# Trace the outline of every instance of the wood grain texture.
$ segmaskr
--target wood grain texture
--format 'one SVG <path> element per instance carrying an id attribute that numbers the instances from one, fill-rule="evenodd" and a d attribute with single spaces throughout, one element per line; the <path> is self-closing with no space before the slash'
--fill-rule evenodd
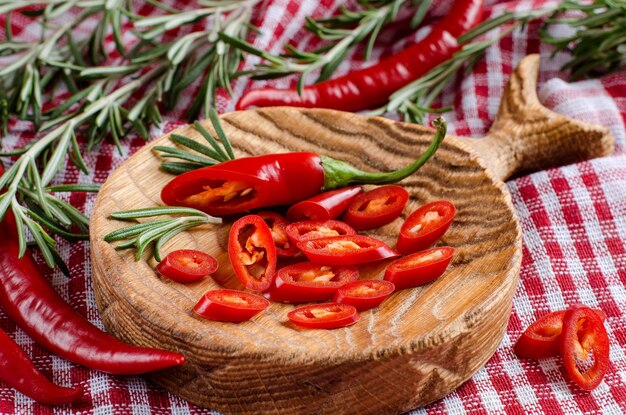
<path id="1" fill-rule="evenodd" d="M 211 322 L 193 316 L 192 308 L 205 291 L 220 287 L 241 288 L 231 269 L 225 249 L 229 225 L 210 225 L 187 232 L 166 245 L 163 252 L 183 248 L 201 249 L 217 257 L 221 266 L 215 277 L 187 286 L 158 277 L 153 260 L 135 261 L 130 251 L 117 251 L 101 237 L 124 224 L 107 218 L 111 212 L 160 204 L 159 191 L 172 177 L 158 170 L 159 159 L 150 151 L 153 145 L 171 145 L 166 136 L 151 142 L 119 167 L 106 182 L 97 199 L 91 220 L 91 250 L 96 300 L 106 327 L 115 335 L 134 344 L 166 348 L 186 355 L 186 365 L 151 375 L 153 380 L 187 400 L 229 414 L 385 414 L 402 412 L 439 399 L 468 379 L 491 357 L 501 340 L 509 317 L 521 261 L 521 231 L 503 179 L 514 173 L 571 160 L 570 150 L 575 148 L 577 159 L 606 154 L 612 150 L 612 138 L 604 128 L 585 125 L 550 112 L 538 104 L 534 91 L 538 58 L 532 56 L 523 61 L 508 88 L 497 123 L 504 131 L 494 128 L 483 141 L 448 136 L 434 158 L 417 173 L 401 182 L 412 196 L 401 218 L 369 233 L 393 246 L 403 219 L 421 204 L 438 199 L 450 199 L 458 209 L 457 217 L 441 243 L 457 248 L 452 265 L 443 277 L 428 285 L 395 293 L 379 308 L 362 313 L 360 322 L 351 327 L 334 330 L 306 330 L 290 325 L 286 316 L 293 306 L 275 303 L 251 321 L 238 324 Z M 237 156 L 290 151 L 312 151 L 340 158 L 365 170 L 386 171 L 404 166 L 420 155 L 433 137 L 430 128 L 335 111 L 286 108 L 269 108 L 222 115 L 225 131 L 231 139 Z M 381 278 L 388 261 L 361 267 L 362 278 Z M 199 138 L 191 127 L 182 127 L 176 133 Z M 555 124 L 545 131 L 535 126 L 540 120 Z M 557 149 L 563 135 L 567 135 L 568 149 Z"/>

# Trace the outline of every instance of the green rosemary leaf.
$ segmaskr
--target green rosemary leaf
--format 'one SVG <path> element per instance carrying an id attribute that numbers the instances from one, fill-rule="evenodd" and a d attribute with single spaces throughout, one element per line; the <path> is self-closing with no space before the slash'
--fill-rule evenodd
<path id="1" fill-rule="evenodd" d="M 206 165 L 204 166 L 213 165 L 218 162 L 211 159 L 188 152 L 177 148 L 162 146 L 154 146 L 153 150 L 161 152 L 160 157 L 163 158 L 174 158 L 191 162 L 197 164 Z"/>
<path id="2" fill-rule="evenodd" d="M 46 263 L 52 269 L 55 265 L 54 257 L 52 251 L 56 244 L 55 242 L 45 231 L 38 223 L 28 218 L 24 218 L 24 222 L 31 232 L 32 235 L 43 256 Z"/>
<path id="3" fill-rule="evenodd" d="M 77 234 L 77 233 L 70 232 L 57 225 L 44 214 L 42 214 L 34 210 L 28 210 L 28 214 L 31 218 L 35 219 L 42 224 L 49 230 L 53 233 L 61 237 L 70 242 L 73 242 L 81 240 L 88 240 L 90 236 L 86 233 Z"/>
<path id="4" fill-rule="evenodd" d="M 217 161 L 226 161 L 220 155 L 210 148 L 194 140 L 187 137 L 176 134 L 170 134 L 170 140 L 177 144 L 191 149 L 207 156 Z"/>
<path id="5" fill-rule="evenodd" d="M 157 262 L 161 262 L 161 258 L 160 251 L 163 245 L 180 233 L 195 227 L 205 224 L 207 222 L 201 221 L 193 221 L 191 222 L 183 223 L 162 234 L 156 241 L 153 251 L 153 256 Z"/>
<path id="6" fill-rule="evenodd" d="M 58 185 L 50 186 L 46 188 L 46 192 L 88 192 L 95 193 L 99 192 L 101 185 L 93 183 L 77 183 L 75 184 L 62 184 Z"/>
<path id="7" fill-rule="evenodd" d="M 14 214 L 13 215 L 15 219 L 18 236 L 18 245 L 19 249 L 18 254 L 18 258 L 22 258 L 25 255 L 27 246 L 26 243 L 26 237 L 24 229 L 23 213 L 20 208 L 13 210 Z"/>
<path id="8" fill-rule="evenodd" d="M 170 222 L 171 222 L 171 219 L 164 219 L 150 222 L 146 222 L 128 226 L 111 232 L 109 234 L 105 235 L 103 239 L 107 242 L 112 242 L 131 238 L 151 229 L 157 228 Z"/>
<path id="9" fill-rule="evenodd" d="M 179 175 L 191 171 L 207 166 L 204 165 L 191 163 L 175 162 L 163 162 L 160 164 L 160 168 L 167 173 L 175 175 Z"/>
<path id="10" fill-rule="evenodd" d="M 226 150 L 230 159 L 233 160 L 236 158 L 233 151 L 230 141 L 223 130 L 219 116 L 217 112 L 213 107 L 209 111 L 209 117 L 213 127 L 215 129 L 216 133 L 222 144 Z"/>
<path id="11" fill-rule="evenodd" d="M 109 216 L 114 219 L 125 220 L 130 220 L 149 217 L 167 215 L 181 215 L 205 217 L 209 215 L 196 209 L 176 206 L 160 206 L 154 207 L 137 209 L 113 213 Z M 221 223 L 221 218 L 210 218 L 215 221 L 211 223 Z"/>
<path id="12" fill-rule="evenodd" d="M 198 121 L 194 122 L 194 126 L 199 133 L 205 138 L 213 148 L 219 155 L 221 161 L 228 160 L 228 156 L 222 149 L 219 144 L 213 136 L 198 122 Z"/>

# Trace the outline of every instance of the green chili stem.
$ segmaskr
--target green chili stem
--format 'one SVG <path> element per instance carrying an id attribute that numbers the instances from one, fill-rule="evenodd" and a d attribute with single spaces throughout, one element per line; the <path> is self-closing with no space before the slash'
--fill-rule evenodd
<path id="1" fill-rule="evenodd" d="M 355 184 L 384 184 L 397 182 L 411 175 L 427 162 L 435 153 L 446 135 L 447 126 L 443 117 L 439 117 L 431 123 L 436 129 L 434 138 L 430 145 L 421 157 L 403 168 L 395 171 L 382 173 L 366 172 L 360 170 L 342 161 L 325 156 L 321 156 L 323 171 L 324 169 L 324 186 L 322 190 L 325 191 L 343 187 Z"/>

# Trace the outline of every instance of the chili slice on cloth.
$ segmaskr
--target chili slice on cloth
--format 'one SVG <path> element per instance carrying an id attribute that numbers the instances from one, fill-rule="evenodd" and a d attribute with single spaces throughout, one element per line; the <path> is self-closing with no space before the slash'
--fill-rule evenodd
<path id="1" fill-rule="evenodd" d="M 563 328 L 564 317 L 567 311 L 567 309 L 550 313 L 538 319 L 527 328 L 519 338 L 514 346 L 514 351 L 519 358 L 526 358 L 538 359 L 559 356 L 561 349 L 561 335 Z M 601 310 L 593 310 L 603 322 L 606 318 L 606 314 Z M 574 305 L 569 308 L 586 307 L 581 305 Z"/>
<path id="2" fill-rule="evenodd" d="M 564 317 L 561 339 L 561 353 L 567 373 L 576 385 L 585 390 L 590 391 L 596 388 L 601 382 L 609 366 L 609 339 L 602 320 L 594 310 L 586 307 L 577 307 L 567 310 Z"/>
<path id="3" fill-rule="evenodd" d="M 343 222 L 335 220 L 329 220 L 325 221 L 302 221 L 292 223 L 286 226 L 286 231 L 289 237 L 295 244 L 299 242 L 327 237 L 337 236 L 352 235 L 356 234 L 355 230 L 347 224 Z"/>
<path id="4" fill-rule="evenodd" d="M 403 187 L 394 185 L 388 185 L 375 188 L 356 197 L 350 205 L 344 217 L 345 222 L 357 230 L 364 230 L 378 228 L 391 222 L 401 214 L 409 198 L 409 194 Z"/>
<path id="5" fill-rule="evenodd" d="M 299 307 L 289 312 L 288 317 L 290 321 L 299 326 L 307 328 L 320 329 L 331 329 L 345 327 L 353 324 L 359 321 L 360 316 L 354 306 L 346 304 L 328 303 L 317 304 Z"/>
<path id="6" fill-rule="evenodd" d="M 432 281 L 441 276 L 445 271 L 450 263 L 454 252 L 454 248 L 448 247 L 438 247 L 428 250 L 419 252 L 399 259 L 390 264 L 386 269 L 384 279 L 391 282 L 395 285 L 396 290 L 415 287 Z"/>
<path id="7" fill-rule="evenodd" d="M 229 258 L 236 276 L 247 289 L 260 292 L 268 289 L 273 282 L 277 259 L 276 247 L 272 237 L 272 233 L 265 221 L 259 215 L 247 215 L 234 222 L 229 232 L 228 249 Z"/>
<path id="8" fill-rule="evenodd" d="M 408 216 L 401 228 L 397 244 L 397 249 L 401 254 L 405 255 L 425 249 L 435 244 L 449 228 L 453 220 L 456 213 L 456 207 L 449 201 L 442 200 L 429 203 L 418 208 L 415 212 Z"/>
<path id="9" fill-rule="evenodd" d="M 353 305 L 359 312 L 371 309 L 379 306 L 395 289 L 394 284 L 388 281 L 382 280 L 361 280 L 348 283 L 339 288 L 332 301 L 337 303 Z"/>
<path id="10" fill-rule="evenodd" d="M 358 280 L 359 274 L 357 268 L 349 265 L 342 266 L 336 265 L 325 265 L 308 262 L 303 262 L 284 267 L 278 271 L 273 285 L 266 294 L 269 300 L 293 303 L 322 301 L 330 299 L 337 291 L 340 287 L 347 283 Z"/>
<path id="11" fill-rule="evenodd" d="M 268 300 L 258 295 L 241 291 L 225 289 L 208 291 L 203 295 L 194 308 L 195 313 L 204 318 L 211 320 L 237 323 L 248 320 L 267 308 L 270 304 Z"/>
<path id="12" fill-rule="evenodd" d="M 346 235 L 340 236 L 322 238 L 299 242 L 296 244 L 310 261 L 323 264 L 332 265 L 353 265 L 366 263 L 399 256 L 399 254 L 380 240 L 363 235 Z"/>
<path id="13" fill-rule="evenodd" d="M 160 274 L 174 281 L 182 283 L 188 283 L 197 281 L 210 275 L 217 270 L 219 265 L 217 260 L 212 256 L 203 252 L 195 250 L 177 250 L 171 252 L 157 265 L 157 269 Z"/>
<path id="14" fill-rule="evenodd" d="M 276 247 L 277 257 L 287 258 L 292 257 L 300 252 L 294 242 L 291 241 L 286 231 L 286 226 L 290 223 L 287 219 L 278 213 L 271 211 L 263 211 L 257 213 L 266 223 L 270 229 Z"/>
<path id="15" fill-rule="evenodd" d="M 328 191 L 292 205 L 287 212 L 287 216 L 291 221 L 314 220 L 324 220 L 335 219 L 345 212 L 350 204 L 364 190 L 359 186 L 354 186 L 345 188 Z"/>

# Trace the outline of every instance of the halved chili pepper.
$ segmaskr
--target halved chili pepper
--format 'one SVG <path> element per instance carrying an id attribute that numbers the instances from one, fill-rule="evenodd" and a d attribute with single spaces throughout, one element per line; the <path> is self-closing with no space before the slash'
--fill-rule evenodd
<path id="1" fill-rule="evenodd" d="M 286 89 L 264 88 L 247 91 L 235 106 L 238 111 L 251 106 L 263 107 L 270 106 L 290 106 L 328 108 L 346 111 L 357 111 L 370 108 L 375 105 L 385 102 L 392 93 L 423 75 L 436 66 L 451 58 L 453 54 L 461 48 L 456 39 L 481 21 L 483 13 L 483 0 L 456 0 L 450 11 L 432 30 L 424 39 L 385 59 L 376 64 L 364 69 L 352 72 L 344 76 L 305 87 L 299 95 L 297 88 Z"/>
<path id="2" fill-rule="evenodd" d="M 267 298 L 273 301 L 277 301 L 293 303 L 322 301 L 330 299 L 340 287 L 349 282 L 357 280 L 359 276 L 359 272 L 355 267 L 348 265 L 345 266 L 316 264 L 311 262 L 303 262 L 284 267 L 278 271 L 273 285 L 267 293 Z"/>
<path id="3" fill-rule="evenodd" d="M 388 281 L 382 280 L 362 280 L 344 284 L 336 293 L 333 301 L 337 303 L 353 305 L 359 312 L 371 309 L 379 306 L 395 289 L 394 284 Z"/>
<path id="4" fill-rule="evenodd" d="M 270 229 L 276 247 L 277 257 L 287 258 L 292 257 L 300 252 L 294 242 L 291 241 L 286 232 L 286 226 L 289 225 L 289 221 L 281 215 L 272 211 L 263 211 L 257 213 L 266 223 Z"/>
<path id="5" fill-rule="evenodd" d="M 290 207 L 287 213 L 287 217 L 292 221 L 315 220 L 328 220 L 337 218 L 347 209 L 350 204 L 363 190 L 360 186 L 354 186 L 341 189 L 337 189 L 325 192 L 303 201 L 297 203 Z"/>
<path id="6" fill-rule="evenodd" d="M 450 226 L 456 213 L 456 207 L 449 201 L 442 200 L 429 203 L 420 207 L 406 219 L 400 230 L 397 245 L 397 250 L 404 255 L 423 250 L 431 246 L 440 239 Z"/>
<path id="7" fill-rule="evenodd" d="M 364 235 L 343 235 L 345 236 L 328 237 L 299 242 L 297 244 L 298 247 L 310 261 L 323 264 L 332 265 L 353 265 L 366 263 L 399 256 L 394 250 L 381 241 Z"/>
<path id="8" fill-rule="evenodd" d="M 212 256 L 206 253 L 200 251 L 187 249 L 185 250 L 178 250 L 170 252 L 157 266 L 159 273 L 168 278 L 181 283 L 188 283 L 197 281 L 208 276 L 217 270 L 219 265 L 217 260 Z"/>
<path id="9" fill-rule="evenodd" d="M 245 212 L 252 209 L 272 206 L 291 205 L 316 195 L 322 192 L 355 184 L 385 184 L 399 181 L 409 176 L 419 169 L 436 151 L 446 134 L 446 124 L 442 117 L 432 122 L 436 129 L 434 138 L 424 154 L 412 163 L 399 170 L 384 173 L 364 172 L 342 161 L 308 152 L 272 154 L 241 158 L 188 172 L 177 176 L 162 189 L 161 198 L 165 204 L 196 208 L 214 216 L 225 216 Z"/>
<path id="10" fill-rule="evenodd" d="M 276 248 L 270 229 L 263 219 L 257 215 L 248 215 L 234 222 L 229 232 L 228 249 L 228 255 L 236 275 L 243 285 L 248 289 L 261 292 L 267 290 L 273 282 L 277 259 Z"/>
<path id="11" fill-rule="evenodd" d="M 567 373 L 577 386 L 588 391 L 595 389 L 601 382 L 609 366 L 609 359 L 610 345 L 608 335 L 601 319 L 594 310 L 584 307 L 577 307 L 572 309 L 568 309 L 564 317 L 561 345 L 561 353 Z"/>
<path id="12" fill-rule="evenodd" d="M 326 303 L 324 304 L 317 304 L 300 307 L 293 310 L 288 313 L 288 318 L 295 324 L 305 328 L 326 329 L 331 329 L 349 326 L 359 321 L 360 317 L 355 307 L 347 304 Z"/>
<path id="13" fill-rule="evenodd" d="M 526 358 L 538 359 L 558 356 L 561 349 L 561 336 L 563 328 L 564 317 L 567 310 L 562 310 L 550 313 L 540 318 L 529 326 L 519 338 L 514 346 L 514 351 L 519 358 Z M 592 310 L 604 321 L 607 315 L 601 310 Z M 586 307 L 581 305 L 574 305 L 569 308 Z"/>
<path id="14" fill-rule="evenodd" d="M 334 236 L 353 235 L 357 232 L 346 223 L 334 220 L 328 220 L 326 221 L 304 221 L 292 223 L 286 226 L 286 231 L 290 239 L 296 244 L 303 241 Z"/>
<path id="15" fill-rule="evenodd" d="M 357 230 L 366 230 L 380 227 L 391 222 L 401 214 L 409 198 L 409 194 L 403 187 L 395 185 L 388 185 L 375 188 L 356 197 L 349 206 L 344 218 L 345 222 Z"/>
<path id="16" fill-rule="evenodd" d="M 83 394 L 83 389 L 79 387 L 68 388 L 59 386 L 51 382 L 35 367 L 33 363 L 26 354 L 4 331 L 0 329 L 0 380 L 9 386 L 40 403 L 48 405 L 58 405 L 72 402 L 80 398 Z"/>
<path id="17" fill-rule="evenodd" d="M 203 295 L 194 308 L 194 312 L 204 318 L 212 320 L 237 323 L 248 320 L 267 308 L 270 304 L 269 301 L 262 297 L 254 294 L 235 290 L 222 289 L 207 292 Z"/>
<path id="18" fill-rule="evenodd" d="M 450 247 L 439 247 L 419 252 L 402 258 L 395 261 L 386 268 L 384 279 L 393 283 L 397 290 L 402 289 L 415 287 L 432 281 L 441 276 L 447 268 L 453 256 L 454 249 Z"/>
<path id="19" fill-rule="evenodd" d="M 179 365 L 186 361 L 182 355 L 169 351 L 133 346 L 125 343 L 101 331 L 73 309 L 50 285 L 40 271 L 29 251 L 19 260 L 19 248 L 14 219 L 9 210 L 0 226 L 0 275 L 0 304 L 8 316 L 27 334 L 37 343 L 60 357 L 95 370 L 115 374 L 140 374 Z"/>

